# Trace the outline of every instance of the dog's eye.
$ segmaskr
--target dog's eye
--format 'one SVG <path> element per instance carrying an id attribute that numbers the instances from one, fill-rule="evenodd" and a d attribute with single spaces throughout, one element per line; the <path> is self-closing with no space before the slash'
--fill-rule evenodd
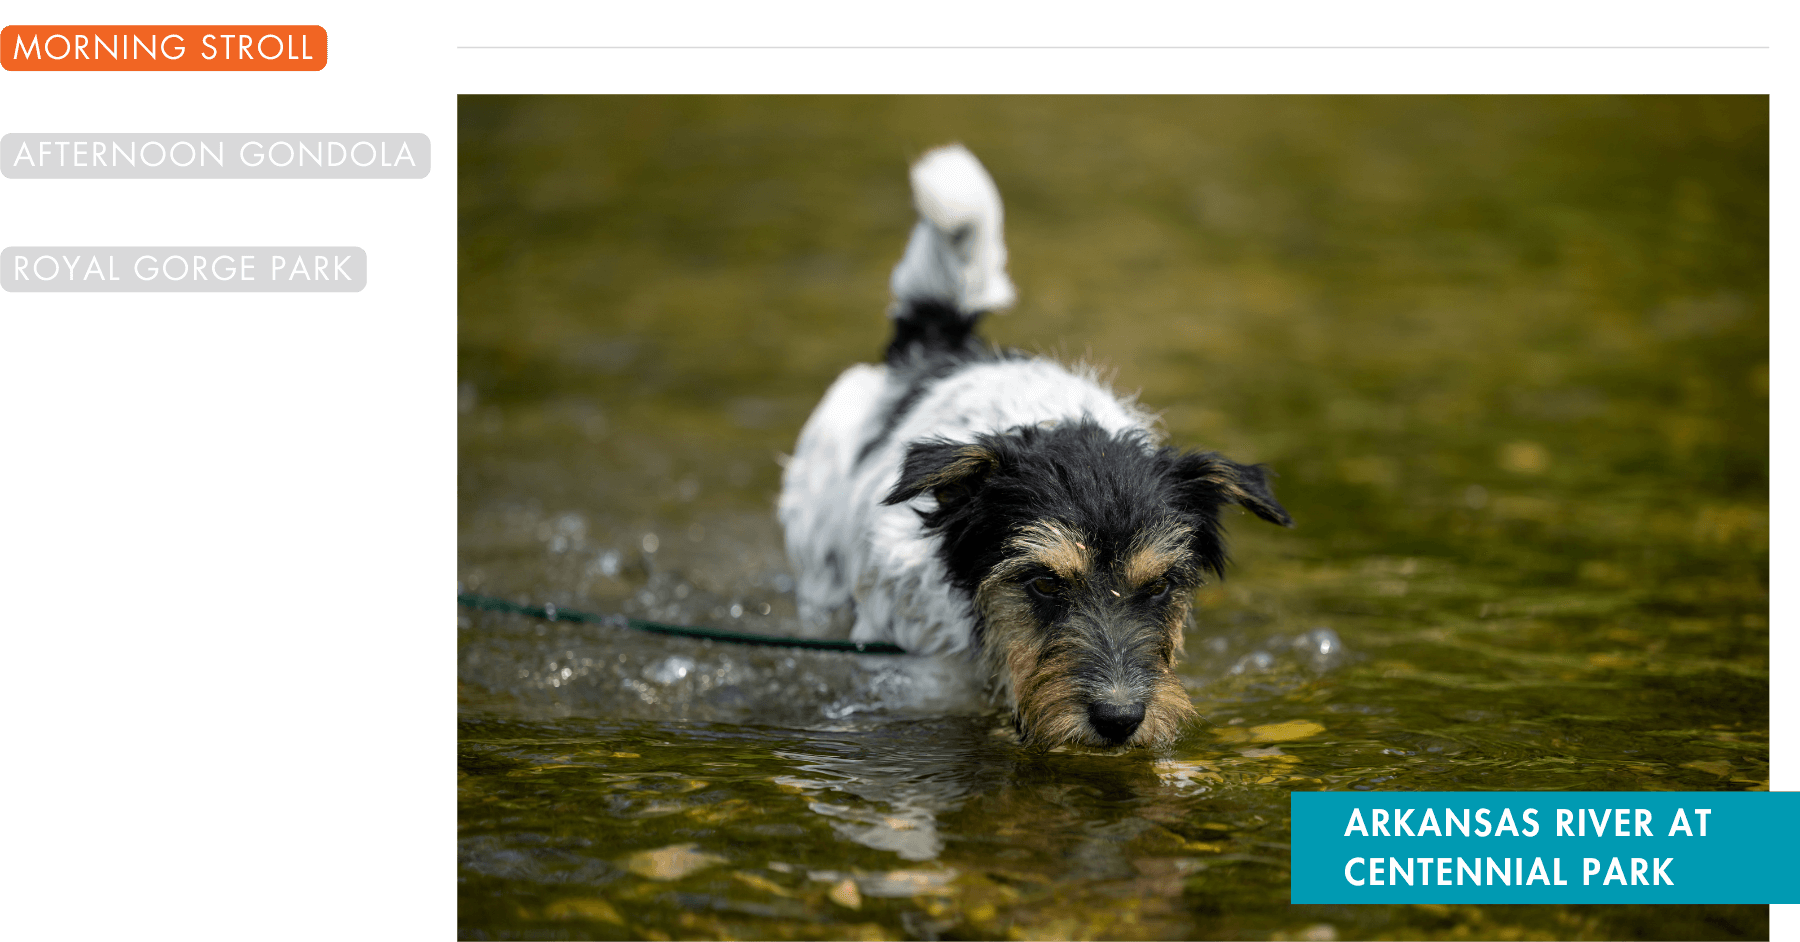
<path id="1" fill-rule="evenodd" d="M 1041 599 L 1054 599 L 1059 597 L 1064 589 L 1060 580 L 1052 577 L 1040 577 L 1027 582 L 1027 589 L 1032 595 Z"/>
<path id="2" fill-rule="evenodd" d="M 1153 601 L 1160 600 L 1169 595 L 1172 589 L 1172 585 L 1167 579 L 1159 579 L 1145 586 L 1143 590 L 1146 597 Z"/>

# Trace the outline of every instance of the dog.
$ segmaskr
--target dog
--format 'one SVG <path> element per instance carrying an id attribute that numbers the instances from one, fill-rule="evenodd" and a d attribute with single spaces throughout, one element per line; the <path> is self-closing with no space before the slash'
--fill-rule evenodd
<path id="1" fill-rule="evenodd" d="M 1193 590 L 1226 567 L 1219 511 L 1230 503 L 1283 527 L 1294 523 L 1273 495 L 1265 466 L 1240 464 L 1215 453 L 1161 448 L 1154 418 L 1132 398 L 1115 395 L 1092 369 L 988 346 L 975 335 L 981 317 L 1013 304 L 999 193 L 985 169 L 969 150 L 954 144 L 927 152 L 910 170 L 917 221 L 891 280 L 893 333 L 882 364 L 852 366 L 836 380 L 805 424 L 784 472 L 778 510 L 794 570 L 799 616 L 808 633 L 894 643 L 915 654 L 970 653 L 1009 708 L 1019 740 L 1031 748 L 1151 746 L 1173 740 L 1195 711 L 1176 673 Z"/>

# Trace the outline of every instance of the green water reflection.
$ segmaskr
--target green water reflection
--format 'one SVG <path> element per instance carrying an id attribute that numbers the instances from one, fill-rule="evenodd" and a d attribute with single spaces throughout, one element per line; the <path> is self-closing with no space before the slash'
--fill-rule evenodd
<path id="1" fill-rule="evenodd" d="M 460 121 L 460 583 L 466 591 L 759 632 L 791 626 L 793 603 L 772 508 L 780 455 L 836 372 L 881 350 L 887 277 L 910 223 L 904 164 L 931 144 L 961 139 L 989 166 L 1004 196 L 1019 308 L 989 325 L 998 342 L 1106 364 L 1164 418 L 1171 440 L 1273 465 L 1296 531 L 1233 521 L 1234 572 L 1200 597 L 1186 667 L 1203 723 L 1169 751 L 1122 756 L 1024 753 L 989 712 L 850 712 L 831 697 L 863 668 L 825 660 L 785 663 L 501 615 L 461 613 L 460 932 L 470 938 L 1165 938 L 1733 938 L 1767 936 L 1766 907 L 1293 907 L 1286 904 L 1289 789 L 1766 789 L 1768 776 L 1768 110 L 1766 98 L 689 99 L 464 97 Z M 1324 627 L 1349 656 L 1309 660 L 1291 641 Z"/>

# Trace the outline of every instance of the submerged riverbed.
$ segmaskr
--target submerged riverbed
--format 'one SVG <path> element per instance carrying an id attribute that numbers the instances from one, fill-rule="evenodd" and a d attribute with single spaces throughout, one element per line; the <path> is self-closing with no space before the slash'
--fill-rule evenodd
<path id="1" fill-rule="evenodd" d="M 1287 793 L 1296 789 L 1516 790 L 1767 789 L 1768 771 L 1768 112 L 1765 98 L 997 99 L 463 98 L 460 125 L 459 590 L 537 604 L 766 634 L 792 629 L 793 587 L 773 512 L 778 462 L 837 372 L 882 350 L 887 277 L 910 227 L 905 161 L 934 144 L 960 139 L 985 161 L 1004 195 L 1018 308 L 987 325 L 997 342 L 1106 365 L 1161 416 L 1172 443 L 1270 464 L 1296 530 L 1229 517 L 1235 568 L 1199 594 L 1183 672 L 1203 721 L 1171 748 L 1117 755 L 1027 752 L 954 662 L 749 647 L 459 609 L 459 925 L 466 938 L 1766 938 L 1766 906 L 1289 906 Z"/>

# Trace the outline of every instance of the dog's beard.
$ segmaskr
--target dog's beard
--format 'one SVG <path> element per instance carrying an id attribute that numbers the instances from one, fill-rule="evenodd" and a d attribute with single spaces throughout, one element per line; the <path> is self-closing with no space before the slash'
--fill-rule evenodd
<path id="1" fill-rule="evenodd" d="M 1021 742 L 1035 748 L 1077 745 L 1099 748 L 1159 745 L 1176 739 L 1196 712 L 1173 667 L 1183 651 L 1182 638 L 1190 604 L 1184 596 L 1170 602 L 1159 623 L 1139 625 L 1120 638 L 1079 617 L 1047 625 L 1015 579 L 998 572 L 982 584 L 978 601 L 983 623 L 982 648 L 993 676 L 1008 702 Z M 1115 744 L 1093 727 L 1089 707 L 1104 695 L 1104 686 L 1124 685 L 1143 697 L 1144 718 L 1126 740 Z M 1116 651 L 1121 644 L 1134 651 L 1149 647 L 1151 652 L 1120 672 Z"/>

